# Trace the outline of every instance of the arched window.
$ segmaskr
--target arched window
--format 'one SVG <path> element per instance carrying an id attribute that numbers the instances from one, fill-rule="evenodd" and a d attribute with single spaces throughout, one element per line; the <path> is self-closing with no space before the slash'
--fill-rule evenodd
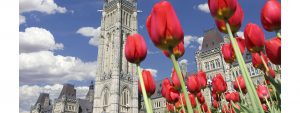
<path id="1" fill-rule="evenodd" d="M 103 106 L 104 108 L 108 107 L 109 91 L 108 88 L 105 88 L 103 94 L 104 94 L 103 97 Z"/>
<path id="2" fill-rule="evenodd" d="M 129 111 L 129 106 L 130 94 L 128 89 L 126 88 L 122 91 L 121 96 L 121 112 L 126 113 Z"/>

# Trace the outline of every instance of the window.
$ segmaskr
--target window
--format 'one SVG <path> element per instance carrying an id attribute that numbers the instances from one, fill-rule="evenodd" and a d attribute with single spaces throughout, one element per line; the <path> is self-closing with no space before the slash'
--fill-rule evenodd
<path id="1" fill-rule="evenodd" d="M 210 62 L 211 69 L 214 69 L 215 67 L 215 65 L 213 61 Z"/>
<path id="2" fill-rule="evenodd" d="M 104 102 L 103 100 L 103 106 L 106 107 L 108 106 L 109 92 L 109 91 L 106 87 L 104 90 L 104 98 L 103 96 L 104 100 L 103 98 Z"/>
<path id="3" fill-rule="evenodd" d="M 130 100 L 129 91 L 126 87 L 122 92 L 121 97 L 121 112 L 128 112 L 129 110 L 129 98 Z"/>
<path id="4" fill-rule="evenodd" d="M 253 67 L 251 65 L 251 75 L 255 75 L 255 72 Z"/>
<path id="5" fill-rule="evenodd" d="M 217 67 L 220 67 L 220 63 L 219 59 L 217 59 L 215 60 Z"/>
<path id="6" fill-rule="evenodd" d="M 210 63 L 206 62 L 205 63 L 206 70 L 210 70 L 209 64 Z"/>

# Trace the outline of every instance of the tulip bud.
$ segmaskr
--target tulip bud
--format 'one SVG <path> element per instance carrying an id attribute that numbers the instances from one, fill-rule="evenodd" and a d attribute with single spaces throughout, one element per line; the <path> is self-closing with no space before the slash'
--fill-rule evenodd
<path id="1" fill-rule="evenodd" d="M 197 78 L 198 84 L 199 84 L 201 89 L 205 89 L 207 85 L 207 78 L 205 72 L 201 71 L 198 71 Z"/>
<path id="2" fill-rule="evenodd" d="M 200 93 L 200 85 L 198 84 L 197 77 L 194 73 L 193 75 L 188 76 L 187 81 L 187 88 L 190 93 L 197 94 L 199 91 Z"/>
<path id="3" fill-rule="evenodd" d="M 225 92 L 227 89 L 227 84 L 224 79 L 222 75 L 219 73 L 217 74 L 216 75 L 212 80 L 212 84 L 213 90 L 215 90 L 217 94 L 219 94 Z"/>
<path id="4" fill-rule="evenodd" d="M 174 104 L 166 103 L 166 105 L 168 112 L 174 112 L 174 107 L 176 106 L 172 105 Z"/>
<path id="5" fill-rule="evenodd" d="M 231 99 L 233 102 L 240 102 L 240 100 L 239 93 L 237 92 L 232 92 L 230 93 Z"/>
<path id="6" fill-rule="evenodd" d="M 193 108 L 195 108 L 197 104 L 196 103 L 195 96 L 193 94 L 189 93 L 188 96 L 190 101 Z M 184 106 L 186 107 L 187 105 L 186 101 L 184 97 L 184 95 L 182 92 L 181 97 L 183 101 Z"/>
<path id="7" fill-rule="evenodd" d="M 249 52 L 253 53 L 255 52 L 259 52 L 263 49 L 264 45 L 264 34 L 260 27 L 258 25 L 251 23 L 247 24 L 247 25 L 244 30 L 244 34 L 246 46 Z"/>
<path id="8" fill-rule="evenodd" d="M 217 94 L 215 90 L 212 90 L 212 95 L 214 100 L 220 101 L 220 95 Z"/>
<path id="9" fill-rule="evenodd" d="M 261 11 L 261 21 L 264 28 L 266 30 L 271 32 L 272 31 L 280 30 L 281 28 L 281 4 L 276 0 L 268 0 L 263 7 Z"/>
<path id="10" fill-rule="evenodd" d="M 269 71 L 270 72 L 266 75 L 269 77 L 275 78 L 276 76 L 276 74 L 274 70 L 269 66 L 268 65 Z M 266 82 L 269 86 L 270 85 L 270 81 L 267 79 L 266 78 Z"/>
<path id="11" fill-rule="evenodd" d="M 180 99 L 175 103 L 175 107 L 178 110 L 182 108 L 182 102 L 181 102 L 181 99 Z M 180 97 L 181 98 L 181 97 Z"/>
<path id="12" fill-rule="evenodd" d="M 235 110 L 236 107 L 239 111 L 240 109 L 240 108 L 239 104 L 235 103 L 234 104 L 233 106 L 231 103 L 228 103 L 228 107 L 230 108 L 230 113 L 236 113 Z M 234 107 L 235 107 L 235 108 L 234 109 Z"/>
<path id="13" fill-rule="evenodd" d="M 263 104 L 261 104 L 262 107 L 265 112 L 269 112 L 268 107 L 264 102 Z"/>
<path id="14" fill-rule="evenodd" d="M 171 75 L 172 82 L 176 90 L 180 91 L 181 90 L 181 86 L 180 81 L 176 72 L 176 70 L 173 70 L 172 73 L 172 77 Z M 182 78 L 184 78 L 183 74 L 182 73 Z"/>
<path id="15" fill-rule="evenodd" d="M 253 67 L 260 69 L 264 71 L 265 71 L 265 68 L 262 60 L 259 53 L 252 53 L 252 61 Z M 261 54 L 266 64 L 268 61 L 268 60 L 266 56 L 261 52 Z"/>
<path id="16" fill-rule="evenodd" d="M 232 46 L 229 45 L 231 44 L 224 44 L 222 47 L 222 51 L 223 57 L 225 61 L 225 62 L 230 64 L 234 62 L 235 58 L 234 53 L 232 50 L 233 50 Z"/>
<path id="17" fill-rule="evenodd" d="M 244 14 L 242 9 L 239 3 L 237 1 L 237 5 L 236 10 L 233 15 L 233 16 L 229 18 L 228 22 L 230 26 L 231 30 L 232 34 L 233 33 L 237 32 L 240 28 L 243 20 L 244 18 Z M 226 21 L 222 20 L 215 19 L 215 21 L 216 25 L 219 30 L 220 31 L 226 34 L 228 34 L 228 33 L 225 22 Z"/>
<path id="18" fill-rule="evenodd" d="M 199 94 L 198 92 L 196 96 L 197 98 L 200 103 L 201 104 L 205 103 L 205 99 L 201 92 L 199 92 Z"/>
<path id="19" fill-rule="evenodd" d="M 127 40 L 125 44 L 125 56 L 128 62 L 134 63 L 138 64 L 146 58 L 147 52 L 147 47 L 144 39 L 141 35 L 137 34 L 132 34 L 134 35 L 129 35 L 127 38 Z"/>
<path id="20" fill-rule="evenodd" d="M 162 96 L 165 97 L 167 91 L 165 90 L 167 90 L 167 86 L 172 85 L 169 79 L 167 78 L 165 78 L 162 82 Z"/>
<path id="21" fill-rule="evenodd" d="M 237 0 L 208 0 L 208 4 L 210 11 L 211 15 L 215 18 L 221 20 L 225 20 L 229 19 L 233 15 L 236 10 L 237 4 Z"/>
<path id="22" fill-rule="evenodd" d="M 172 103 L 174 103 L 178 101 L 179 97 L 179 92 L 176 90 L 175 89 L 173 86 L 169 85 L 165 86 L 162 90 L 165 90 L 165 96 L 164 96 L 167 102 Z"/>
<path id="23" fill-rule="evenodd" d="M 206 103 L 202 104 L 201 105 L 201 109 L 205 112 L 209 111 L 208 110 L 208 107 Z"/>
<path id="24" fill-rule="evenodd" d="M 266 97 L 267 99 L 270 98 L 270 94 L 268 92 L 268 88 L 264 85 L 258 85 L 257 89 L 256 89 L 258 96 L 260 99 L 260 100 L 264 102 L 265 100 Z"/>
<path id="25" fill-rule="evenodd" d="M 225 98 L 227 102 L 230 102 L 231 100 L 231 93 L 227 91 L 226 93 L 225 91 Z"/>
<path id="26" fill-rule="evenodd" d="M 234 88 L 236 91 L 240 91 L 238 84 L 239 86 L 240 84 L 240 87 L 243 93 L 246 94 L 247 92 L 247 91 L 244 78 L 240 75 L 237 77 L 237 81 L 236 79 L 233 84 L 234 84 Z"/>
<path id="27" fill-rule="evenodd" d="M 144 84 L 146 91 L 148 97 L 149 97 L 154 94 L 156 87 L 155 82 L 152 75 L 151 75 L 150 71 L 144 70 L 142 71 L 142 75 L 144 83 Z M 141 88 L 140 81 L 138 81 L 138 89 L 141 94 L 142 94 L 142 90 Z"/>
<path id="28" fill-rule="evenodd" d="M 215 100 L 213 100 L 213 104 L 212 102 L 214 108 L 216 108 L 216 110 L 219 106 L 219 102 Z"/>
<path id="29" fill-rule="evenodd" d="M 175 59 L 178 59 L 183 56 L 185 52 L 184 43 L 182 40 L 177 46 L 173 48 L 173 51 L 172 51 L 175 57 Z M 170 57 L 170 53 L 169 50 L 163 50 L 164 55 L 168 57 Z"/>
<path id="30" fill-rule="evenodd" d="M 223 113 L 229 113 L 229 111 L 226 105 L 224 104 L 223 103 L 222 112 Z"/>
<path id="31" fill-rule="evenodd" d="M 151 13 L 148 17 L 146 22 L 146 26 L 150 37 L 155 46 L 162 50 L 171 50 L 176 46 L 182 41 L 183 41 L 184 34 L 179 21 L 173 8 L 171 4 L 167 1 L 161 1 L 157 3 L 156 3 L 153 8 Z"/>
<path id="32" fill-rule="evenodd" d="M 239 49 L 240 49 L 242 55 L 245 51 L 245 40 L 244 39 L 240 37 L 236 37 L 236 40 L 238 44 Z M 230 45 L 232 49 L 232 51 L 234 51 L 233 48 L 232 43 L 230 43 Z"/>
<path id="33" fill-rule="evenodd" d="M 273 64 L 280 65 L 281 65 L 281 38 L 278 38 L 276 37 L 272 39 L 265 42 L 265 49 L 267 56 Z"/>

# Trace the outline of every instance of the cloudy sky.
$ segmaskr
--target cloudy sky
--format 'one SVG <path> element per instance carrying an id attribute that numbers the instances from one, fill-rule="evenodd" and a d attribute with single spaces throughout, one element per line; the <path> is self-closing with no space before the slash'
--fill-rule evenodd
<path id="1" fill-rule="evenodd" d="M 99 29 L 102 14 L 96 11 L 102 8 L 103 0 L 19 0 L 19 62 L 20 84 L 19 88 L 20 104 L 20 112 L 24 113 L 28 113 L 30 107 L 36 100 L 40 92 L 49 92 L 52 99 L 57 97 L 62 87 L 62 83 L 71 83 L 75 85 L 78 91 L 78 97 L 83 97 L 87 91 L 90 80 L 94 81 L 97 57 L 97 49 Z M 208 5 L 206 0 L 191 0 L 187 1 L 177 0 L 170 0 L 177 13 L 185 34 L 184 38 L 186 51 L 185 55 L 179 60 L 182 62 L 188 62 L 188 72 L 196 71 L 194 53 L 201 47 L 204 31 L 215 27 L 214 21 L 209 13 Z M 138 9 L 143 12 L 138 13 L 138 23 L 139 33 L 144 36 L 148 47 L 148 54 L 146 60 L 142 63 L 142 67 L 151 71 L 156 80 L 159 80 L 169 76 L 171 72 L 172 64 L 169 59 L 164 56 L 152 43 L 149 38 L 145 25 L 146 19 L 150 12 L 152 7 L 158 0 L 138 0 Z M 260 19 L 260 11 L 265 1 L 263 0 L 239 0 L 245 14 L 245 18 L 239 33 L 239 36 L 243 34 L 243 29 L 247 23 L 252 22 L 261 26 Z M 274 36 L 274 33 L 264 32 L 267 38 Z"/>

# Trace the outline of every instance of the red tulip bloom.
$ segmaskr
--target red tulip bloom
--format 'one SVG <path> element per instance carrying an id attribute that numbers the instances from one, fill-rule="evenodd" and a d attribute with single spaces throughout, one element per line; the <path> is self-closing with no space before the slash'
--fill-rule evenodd
<path id="1" fill-rule="evenodd" d="M 249 52 L 253 53 L 255 52 L 259 52 L 263 49 L 264 45 L 264 34 L 260 27 L 258 25 L 251 23 L 247 24 L 247 25 L 244 30 L 244 34 L 246 46 Z"/>
<path id="2" fill-rule="evenodd" d="M 242 22 L 244 18 L 244 14 L 242 9 L 239 3 L 237 1 L 237 5 L 236 10 L 232 17 L 229 18 L 228 22 L 230 26 L 231 30 L 232 33 L 234 33 L 236 32 L 240 29 Z M 222 20 L 215 19 L 216 25 L 219 30 L 220 31 L 226 34 L 228 34 L 228 33 L 225 22 L 226 21 Z"/>
<path id="3" fill-rule="evenodd" d="M 190 93 L 197 94 L 199 91 L 200 93 L 200 85 L 198 84 L 197 77 L 194 73 L 193 75 L 188 76 L 187 81 L 187 88 Z"/>
<path id="4" fill-rule="evenodd" d="M 172 105 L 174 104 L 166 103 L 166 105 L 168 112 L 174 112 L 174 107 L 176 106 Z"/>
<path id="5" fill-rule="evenodd" d="M 265 98 L 268 98 L 266 99 L 270 98 L 270 94 L 268 92 L 268 88 L 264 85 L 258 85 L 257 89 L 256 89 L 258 96 L 259 97 L 261 101 L 265 101 Z"/>
<path id="6" fill-rule="evenodd" d="M 201 109 L 205 112 L 209 111 L 208 110 L 208 107 L 206 103 L 202 104 L 201 105 Z"/>
<path id="7" fill-rule="evenodd" d="M 280 65 L 281 65 L 281 38 L 278 38 L 276 37 L 272 39 L 265 42 L 265 49 L 267 56 L 273 64 Z"/>
<path id="8" fill-rule="evenodd" d="M 227 104 L 223 104 L 222 111 L 222 113 L 230 113 L 226 105 Z"/>
<path id="9" fill-rule="evenodd" d="M 265 112 L 269 112 L 268 107 L 264 102 L 263 104 L 261 104 L 262 107 Z"/>
<path id="10" fill-rule="evenodd" d="M 172 51 L 176 59 L 178 59 L 183 56 L 185 52 L 184 43 L 182 40 L 177 46 L 173 48 L 173 51 Z M 169 50 L 163 50 L 163 52 L 165 56 L 170 57 L 170 53 Z"/>
<path id="11" fill-rule="evenodd" d="M 213 99 L 213 104 L 212 102 L 213 107 L 217 109 L 219 106 L 220 106 L 218 101 L 214 100 Z"/>
<path id="12" fill-rule="evenodd" d="M 281 28 L 281 4 L 276 0 L 268 0 L 263 7 L 261 11 L 261 21 L 264 28 L 266 30 L 271 32 L 272 31 L 280 30 Z"/>
<path id="13" fill-rule="evenodd" d="M 239 86 L 240 84 L 240 87 L 243 93 L 246 94 L 247 92 L 247 91 L 244 78 L 243 79 L 242 75 L 240 75 L 237 77 L 237 81 L 236 79 L 233 84 L 234 84 L 234 88 L 236 91 L 240 91 L 238 84 Z"/>
<path id="14" fill-rule="evenodd" d="M 156 3 L 153 8 L 151 13 L 148 17 L 146 22 L 146 26 L 150 37 L 155 46 L 161 49 L 162 50 L 168 50 L 173 48 L 178 45 L 181 41 L 183 41 L 184 34 L 179 21 L 173 8 L 171 4 L 167 1 L 161 1 L 157 3 Z"/>
<path id="15" fill-rule="evenodd" d="M 162 95 L 164 98 L 167 92 L 167 88 L 168 90 L 167 86 L 172 85 L 169 79 L 167 78 L 165 78 L 162 82 Z"/>
<path id="16" fill-rule="evenodd" d="M 238 44 L 239 49 L 240 49 L 242 55 L 245 51 L 245 40 L 244 39 L 240 37 L 236 37 L 236 40 Z M 233 48 L 232 43 L 230 43 L 230 45 L 232 49 L 232 51 L 234 51 Z"/>
<path id="17" fill-rule="evenodd" d="M 220 101 L 220 97 L 216 92 L 215 90 L 212 90 L 212 93 L 211 93 L 213 97 L 214 100 Z"/>
<path id="18" fill-rule="evenodd" d="M 195 108 L 197 104 L 195 98 L 195 96 L 193 94 L 189 93 L 188 96 L 190 101 L 193 108 Z M 184 97 L 184 95 L 182 92 L 181 97 L 183 101 L 184 106 L 186 107 L 187 106 L 186 101 Z"/>
<path id="19" fill-rule="evenodd" d="M 230 102 L 231 100 L 231 93 L 227 91 L 228 92 L 223 93 L 225 94 L 225 98 L 227 102 Z"/>
<path id="20" fill-rule="evenodd" d="M 197 98 L 200 103 L 201 104 L 205 103 L 205 99 L 201 92 L 199 92 L 199 94 L 198 92 L 196 96 Z"/>
<path id="21" fill-rule="evenodd" d="M 125 44 L 125 56 L 127 60 L 128 61 L 132 63 L 136 63 L 137 64 L 144 60 L 146 58 L 147 52 L 147 47 L 144 39 L 141 35 L 137 34 L 132 34 L 134 35 L 129 35 L 127 38 L 127 40 Z"/>
<path id="22" fill-rule="evenodd" d="M 260 69 L 264 71 L 265 71 L 265 68 L 262 60 L 259 53 L 252 53 L 252 61 L 253 67 Z M 261 54 L 264 59 L 265 63 L 269 62 L 268 61 L 268 59 L 261 51 Z"/>
<path id="23" fill-rule="evenodd" d="M 155 82 L 152 75 L 151 75 L 150 71 L 144 70 L 142 71 L 142 75 L 146 91 L 146 92 L 148 96 L 149 97 L 154 94 L 156 87 Z M 138 88 L 140 93 L 142 94 L 142 90 L 141 88 L 140 81 L 138 81 Z"/>
<path id="24" fill-rule="evenodd" d="M 212 79 L 212 84 L 213 90 L 215 90 L 217 94 L 219 94 L 225 92 L 227 89 L 227 84 L 224 79 L 222 75 L 219 73 Z"/>
<path id="25" fill-rule="evenodd" d="M 197 78 L 198 84 L 199 84 L 201 89 L 205 89 L 207 85 L 207 78 L 205 72 L 201 71 L 198 71 Z"/>
<path id="26" fill-rule="evenodd" d="M 237 0 L 208 0 L 208 4 L 210 11 L 211 15 L 215 18 L 221 20 L 225 20 L 229 19 L 233 15 L 236 10 L 237 6 Z"/>
<path id="27" fill-rule="evenodd" d="M 173 86 L 169 85 L 166 86 L 162 88 L 164 89 L 161 90 L 165 90 L 165 96 L 164 96 L 167 102 L 172 103 L 174 103 L 178 101 L 179 97 L 179 92 L 176 90 L 175 89 Z"/>
<path id="28" fill-rule="evenodd" d="M 231 99 L 233 102 L 240 102 L 240 97 L 238 92 L 232 92 L 230 93 Z"/>
<path id="29" fill-rule="evenodd" d="M 180 99 L 175 103 L 175 107 L 177 110 L 181 109 L 182 105 L 181 99 Z"/>
<path id="30" fill-rule="evenodd" d="M 222 51 L 223 57 L 225 61 L 225 62 L 230 64 L 234 62 L 235 58 L 232 46 L 229 45 L 231 44 L 224 44 L 222 47 Z"/>
<path id="31" fill-rule="evenodd" d="M 269 71 L 270 72 L 266 75 L 269 77 L 275 78 L 276 76 L 276 74 L 274 70 L 269 66 L 268 65 Z M 269 86 L 270 85 L 270 81 L 267 79 L 266 78 L 266 82 Z"/>
<path id="32" fill-rule="evenodd" d="M 180 81 L 176 72 L 177 71 L 173 69 L 171 78 L 172 80 L 172 82 L 176 90 L 180 91 L 181 90 L 181 86 Z M 182 78 L 184 78 L 183 74 L 182 73 Z"/>

